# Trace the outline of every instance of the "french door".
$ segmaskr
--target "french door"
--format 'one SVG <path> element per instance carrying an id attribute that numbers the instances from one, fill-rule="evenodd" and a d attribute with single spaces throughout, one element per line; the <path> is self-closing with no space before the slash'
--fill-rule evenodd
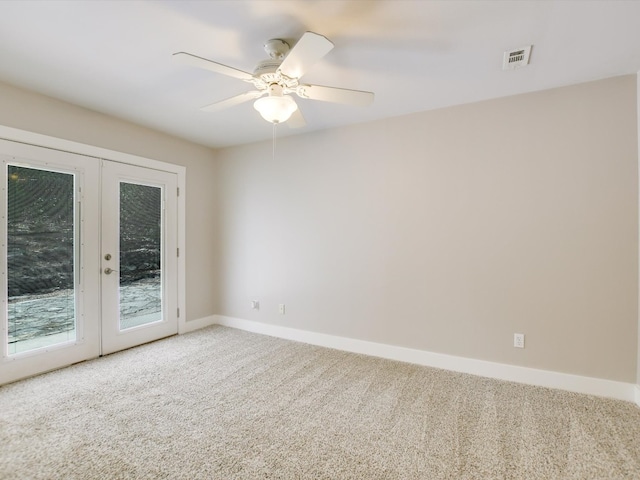
<path id="1" fill-rule="evenodd" d="M 102 168 L 102 233 L 101 238 L 102 308 L 102 334 L 102 353 L 107 354 L 177 333 L 177 209 L 177 180 L 175 174 L 111 162 L 104 162 Z"/>
<path id="2" fill-rule="evenodd" d="M 0 197 L 0 309 L 1 339 L 0 384 L 109 353 L 177 333 L 177 223 L 176 174 L 0 140 L 0 183 L 2 190 Z"/>

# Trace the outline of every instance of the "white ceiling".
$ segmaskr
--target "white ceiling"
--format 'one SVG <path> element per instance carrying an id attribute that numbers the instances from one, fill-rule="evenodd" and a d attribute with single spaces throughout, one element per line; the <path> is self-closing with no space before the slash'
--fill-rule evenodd
<path id="1" fill-rule="evenodd" d="M 266 55 L 261 45 L 270 38 L 282 38 L 293 44 L 307 29 L 331 38 L 336 47 L 304 75 L 303 82 L 376 92 L 374 104 L 364 109 L 295 98 L 309 124 L 299 131 L 278 126 L 280 136 L 327 128 L 632 73 L 640 71 L 640 1 L 502 1 L 352 0 L 112 1 L 5 1 L 0 2 L 0 80 L 212 147 L 221 147 L 267 139 L 272 135 L 271 126 L 260 117 L 249 102 L 221 112 L 203 113 L 198 107 L 247 91 L 250 85 L 239 80 L 181 64 L 171 59 L 174 52 L 185 51 L 250 72 Z M 502 71 L 502 52 L 533 43 L 530 66 L 517 70 Z"/>

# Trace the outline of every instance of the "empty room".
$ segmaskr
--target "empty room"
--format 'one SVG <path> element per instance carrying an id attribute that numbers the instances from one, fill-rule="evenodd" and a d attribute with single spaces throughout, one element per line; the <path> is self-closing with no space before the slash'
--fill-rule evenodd
<path id="1" fill-rule="evenodd" d="M 6 0 L 0 3 L 0 161 L 0 479 L 341 479 L 366 480 L 497 479 L 640 479 L 639 182 L 640 1 L 336 0 Z"/>

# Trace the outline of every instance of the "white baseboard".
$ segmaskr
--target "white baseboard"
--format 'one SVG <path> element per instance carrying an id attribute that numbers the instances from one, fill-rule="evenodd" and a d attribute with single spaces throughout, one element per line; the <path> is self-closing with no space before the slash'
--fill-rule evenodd
<path id="1" fill-rule="evenodd" d="M 187 321 L 179 323 L 179 334 L 187 333 L 203 328 L 213 325 L 217 323 L 217 319 L 215 315 L 205 317 L 191 321 Z"/>
<path id="2" fill-rule="evenodd" d="M 497 379 L 623 400 L 637 403 L 640 407 L 640 386 L 628 383 L 510 365 L 419 350 L 312 332 L 220 315 L 214 315 L 215 323 L 220 325 L 315 345 L 395 360 Z"/>

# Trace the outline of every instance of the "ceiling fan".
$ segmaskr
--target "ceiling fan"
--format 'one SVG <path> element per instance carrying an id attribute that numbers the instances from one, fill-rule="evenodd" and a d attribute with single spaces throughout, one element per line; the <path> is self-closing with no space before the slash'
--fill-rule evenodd
<path id="1" fill-rule="evenodd" d="M 300 79 L 309 68 L 328 53 L 334 47 L 333 43 L 324 36 L 311 32 L 306 32 L 291 50 L 287 42 L 280 39 L 272 39 L 267 41 L 264 46 L 265 51 L 269 54 L 269 58 L 259 63 L 252 73 L 247 72 L 185 52 L 173 53 L 174 58 L 186 64 L 236 78 L 252 84 L 255 89 L 205 106 L 201 110 L 210 112 L 217 111 L 255 99 L 254 106 L 266 121 L 276 124 L 286 122 L 292 128 L 304 127 L 306 123 L 296 103 L 290 94 L 294 93 L 301 98 L 358 106 L 368 106 L 373 100 L 374 94 L 370 92 L 300 83 Z"/>

